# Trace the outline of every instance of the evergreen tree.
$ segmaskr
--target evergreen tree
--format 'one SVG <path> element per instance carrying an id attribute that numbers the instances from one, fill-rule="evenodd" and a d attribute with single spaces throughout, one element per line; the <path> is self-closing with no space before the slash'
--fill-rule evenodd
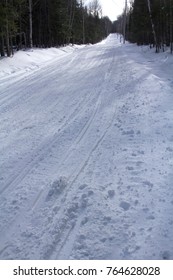
<path id="1" fill-rule="evenodd" d="M 134 0 L 131 5 L 130 9 L 127 16 L 129 20 L 127 21 L 126 30 L 127 30 L 126 35 L 126 39 L 132 42 L 135 42 L 140 45 L 143 44 L 149 44 L 155 46 L 157 53 L 161 50 L 165 51 L 165 46 L 170 46 L 171 53 L 173 50 L 173 18 L 172 20 L 173 7 L 172 0 Z M 116 32 L 122 33 L 122 27 L 121 29 L 123 19 L 122 14 L 114 24 L 114 28 Z"/>
<path id="2" fill-rule="evenodd" d="M 14 47 L 18 50 L 24 47 L 46 47 L 59 46 L 71 43 L 95 43 L 99 41 L 109 34 L 112 24 L 109 18 L 102 18 L 101 11 L 101 7 L 98 0 L 92 0 L 88 8 L 84 3 L 84 0 L 0 0 L 0 55 L 3 56 L 6 54 L 9 56 L 13 54 Z"/>

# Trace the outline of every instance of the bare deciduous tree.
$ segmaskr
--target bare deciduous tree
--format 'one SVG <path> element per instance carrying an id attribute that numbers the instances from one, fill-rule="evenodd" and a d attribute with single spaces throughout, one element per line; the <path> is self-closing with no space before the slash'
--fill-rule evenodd
<path id="1" fill-rule="evenodd" d="M 151 23 L 153 35 L 154 36 L 154 40 L 156 48 L 156 52 L 159 52 L 159 47 L 158 46 L 157 39 L 156 35 L 155 28 L 152 16 L 151 7 L 151 5 L 150 0 L 147 0 L 147 2 L 149 13 Z"/>

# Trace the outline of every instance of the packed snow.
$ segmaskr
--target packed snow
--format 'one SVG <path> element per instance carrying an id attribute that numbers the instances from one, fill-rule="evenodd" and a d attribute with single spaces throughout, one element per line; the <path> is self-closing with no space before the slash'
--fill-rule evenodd
<path id="1" fill-rule="evenodd" d="M 80 47 L 72 46 L 58 49 L 23 51 L 18 52 L 13 58 L 0 59 L 0 259 L 142 259 L 173 259 L 173 77 L 173 56 L 168 52 L 156 54 L 147 47 L 139 47 L 131 43 L 121 44 L 117 35 L 113 34 L 99 44 Z"/>

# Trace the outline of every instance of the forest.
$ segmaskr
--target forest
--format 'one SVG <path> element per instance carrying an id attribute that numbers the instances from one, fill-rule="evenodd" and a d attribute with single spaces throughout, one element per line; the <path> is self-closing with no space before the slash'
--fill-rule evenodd
<path id="1" fill-rule="evenodd" d="M 86 0 L 0 0 L 0 57 L 13 55 L 16 50 L 37 47 L 42 48 L 63 46 L 69 44 L 93 44 L 98 42 L 108 36 L 112 31 L 123 35 L 127 41 L 141 45 L 148 45 L 155 48 L 157 52 L 164 51 L 168 46 L 173 53 L 173 0 L 130 0 L 130 6 L 126 6 L 122 14 L 118 17 L 116 21 L 112 23 L 110 19 L 106 16 L 102 16 L 102 8 L 98 0 L 91 0 L 86 6 Z"/>
<path id="2" fill-rule="evenodd" d="M 124 23 L 125 25 L 125 39 L 133 43 L 137 43 L 139 45 L 149 45 L 156 48 L 156 52 L 165 51 L 165 47 L 170 47 L 171 54 L 173 51 L 173 0 L 135 0 L 130 2 L 130 7 L 124 10 L 123 14 L 119 16 L 116 22 L 114 22 L 114 30 L 120 34 L 124 34 Z"/>
<path id="3" fill-rule="evenodd" d="M 71 43 L 82 44 L 95 43 L 108 36 L 112 28 L 112 23 L 108 17 L 102 17 L 102 9 L 98 0 L 92 0 L 86 7 L 84 0 L 76 1 L 78 0 L 0 0 L 0 57 L 13 55 L 14 51 L 27 48 L 40 47 L 38 48 L 57 47 Z"/>

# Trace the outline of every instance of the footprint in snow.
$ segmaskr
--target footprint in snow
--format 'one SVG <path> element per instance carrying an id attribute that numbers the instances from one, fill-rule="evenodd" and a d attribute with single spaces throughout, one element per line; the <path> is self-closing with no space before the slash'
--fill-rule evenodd
<path id="1" fill-rule="evenodd" d="M 140 150 L 139 149 L 138 154 L 144 155 L 146 153 L 144 151 Z"/>
<path id="2" fill-rule="evenodd" d="M 47 200 L 51 200 L 49 199 L 55 198 L 61 194 L 67 186 L 67 179 L 64 177 L 60 177 L 59 179 L 53 182 L 51 186 L 47 196 L 46 199 Z"/>
<path id="3" fill-rule="evenodd" d="M 83 226 L 88 223 L 89 220 L 88 217 L 84 217 L 82 221 L 81 222 L 82 227 Z"/>
<path id="4" fill-rule="evenodd" d="M 126 170 L 130 170 L 131 171 L 135 169 L 131 166 L 128 166 L 127 165 Z"/>
<path id="5" fill-rule="evenodd" d="M 79 204 L 76 202 L 72 204 L 66 211 L 66 216 L 72 220 L 78 216 Z"/>
<path id="6" fill-rule="evenodd" d="M 153 184 L 149 181 L 145 180 L 147 181 L 143 181 L 143 185 L 150 187 L 153 187 Z"/>
<path id="7" fill-rule="evenodd" d="M 167 251 L 166 251 L 162 253 L 162 259 L 165 260 L 169 260 L 170 258 L 170 253 Z"/>
<path id="8" fill-rule="evenodd" d="M 103 224 L 104 226 L 108 225 L 111 221 L 112 220 L 110 216 L 104 216 L 103 220 Z"/>
<path id="9" fill-rule="evenodd" d="M 113 190 L 108 190 L 108 196 L 109 198 L 113 198 L 115 195 L 115 191 Z"/>
<path id="10" fill-rule="evenodd" d="M 125 201 L 122 201 L 119 206 L 125 211 L 128 211 L 129 210 L 131 205 L 129 205 L 131 204 Z"/>
<path id="11" fill-rule="evenodd" d="M 94 191 L 86 184 L 84 184 L 79 187 L 79 191 L 83 191 L 82 192 L 80 199 L 80 205 L 81 209 L 85 209 L 88 205 L 90 200 L 92 199 L 90 198 L 94 195 Z"/>
<path id="12" fill-rule="evenodd" d="M 82 194 L 81 199 L 81 206 L 80 204 L 81 208 L 81 209 L 85 209 L 87 207 L 88 203 L 88 195 L 86 194 Z"/>
<path id="13" fill-rule="evenodd" d="M 141 161 L 137 161 L 136 164 L 137 167 L 139 167 L 143 164 L 145 163 Z"/>
<path id="14" fill-rule="evenodd" d="M 151 214 L 152 215 L 147 216 L 146 219 L 149 220 L 155 220 L 155 216 Z"/>
<path id="15" fill-rule="evenodd" d="M 81 190 L 85 189 L 88 185 L 86 184 L 82 184 L 79 188 L 79 190 Z"/>
<path id="16" fill-rule="evenodd" d="M 134 130 L 132 128 L 131 130 L 124 131 L 123 130 L 122 135 L 127 135 L 134 136 Z"/>

